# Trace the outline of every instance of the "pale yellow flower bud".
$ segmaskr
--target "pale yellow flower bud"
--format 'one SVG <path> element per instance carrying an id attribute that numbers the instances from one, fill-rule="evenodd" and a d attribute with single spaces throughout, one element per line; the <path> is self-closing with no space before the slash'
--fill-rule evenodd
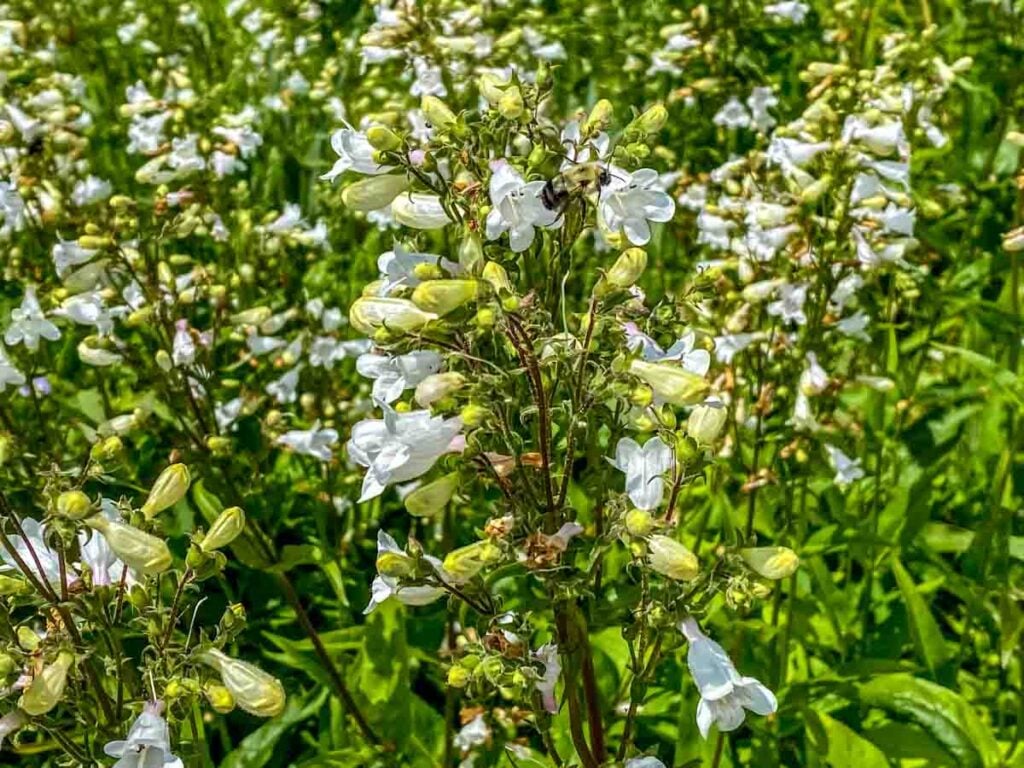
<path id="1" fill-rule="evenodd" d="M 447 555 L 443 562 L 443 568 L 455 582 L 465 582 L 477 575 L 485 566 L 498 562 L 501 558 L 501 549 L 489 540 L 482 540 L 454 550 Z"/>
<path id="2" fill-rule="evenodd" d="M 74 520 L 79 520 L 88 516 L 92 510 L 92 504 L 87 495 L 81 491 L 75 490 L 63 492 L 59 495 L 56 504 L 56 511 L 59 516 Z"/>
<path id="3" fill-rule="evenodd" d="M 203 693 L 213 709 L 218 713 L 225 714 L 232 711 L 235 707 L 235 698 L 227 687 L 223 685 L 215 683 L 208 683 L 203 689 Z"/>
<path id="4" fill-rule="evenodd" d="M 458 473 L 451 473 L 441 477 L 414 490 L 405 497 L 404 504 L 409 513 L 421 517 L 431 517 L 441 512 L 453 496 L 458 486 Z"/>
<path id="5" fill-rule="evenodd" d="M 447 372 L 429 375 L 416 386 L 414 396 L 415 401 L 423 408 L 428 408 L 434 403 L 461 389 L 465 382 L 465 377 L 455 372 Z"/>
<path id="6" fill-rule="evenodd" d="M 350 323 L 354 329 L 370 336 L 380 329 L 384 329 L 404 333 L 416 330 L 439 317 L 436 313 L 426 312 L 409 300 L 383 297 L 368 297 L 364 296 L 356 300 L 352 305 L 349 312 Z"/>
<path id="7" fill-rule="evenodd" d="M 625 528 L 632 536 L 639 537 L 647 536 L 654 529 L 654 519 L 652 515 L 649 511 L 635 508 L 626 513 L 624 520 Z"/>
<path id="8" fill-rule="evenodd" d="M 455 114 L 443 101 L 436 97 L 431 95 L 427 95 L 422 97 L 421 108 L 427 120 L 434 126 L 441 129 L 447 128 L 454 124 L 457 119 Z"/>
<path id="9" fill-rule="evenodd" d="M 199 654 L 199 659 L 220 672 L 222 682 L 239 707 L 251 714 L 262 717 L 272 717 L 278 715 L 284 709 L 286 697 L 283 687 L 277 679 L 250 663 L 231 658 L 217 649 L 210 649 Z"/>
<path id="10" fill-rule="evenodd" d="M 381 151 L 387 151 L 396 149 L 402 145 L 402 139 L 390 129 L 384 126 L 377 125 L 369 127 L 366 131 L 367 142 L 375 149 Z"/>
<path id="11" fill-rule="evenodd" d="M 388 205 L 400 194 L 408 188 L 408 179 L 403 175 L 392 174 L 369 177 L 356 182 L 345 188 L 342 193 L 342 201 L 349 209 L 366 212 L 378 210 Z"/>
<path id="12" fill-rule="evenodd" d="M 124 523 L 110 520 L 100 514 L 86 520 L 86 524 L 101 534 L 114 554 L 132 569 L 145 575 L 154 575 L 166 570 L 172 565 L 172 557 L 165 541 Z"/>
<path id="13" fill-rule="evenodd" d="M 512 286 L 506 270 L 501 265 L 496 262 L 487 262 L 484 267 L 482 272 L 482 276 L 484 280 L 490 283 L 495 292 L 505 291 L 512 292 Z"/>
<path id="14" fill-rule="evenodd" d="M 661 535 L 653 535 L 648 542 L 649 551 L 648 562 L 653 570 L 674 580 L 691 581 L 699 575 L 699 563 L 696 555 L 681 543 L 667 536 Z"/>
<path id="15" fill-rule="evenodd" d="M 184 497 L 190 485 L 190 474 L 187 466 L 178 462 L 168 467 L 162 472 L 153 485 L 147 499 L 142 508 L 143 513 L 147 519 L 151 519 L 161 512 L 172 506 Z"/>
<path id="16" fill-rule="evenodd" d="M 222 548 L 228 545 L 238 537 L 245 528 L 245 513 L 241 508 L 234 506 L 223 510 L 211 526 L 207 533 L 199 544 L 199 548 L 204 552 L 211 552 Z"/>
<path id="17" fill-rule="evenodd" d="M 649 385 L 656 396 L 669 403 L 681 406 L 694 404 L 703 400 L 709 389 L 709 385 L 703 378 L 684 369 L 677 363 L 653 363 L 641 360 L 633 360 L 630 364 L 630 372 Z"/>
<path id="18" fill-rule="evenodd" d="M 601 99 L 595 105 L 591 111 L 583 127 L 583 134 L 588 135 L 603 130 L 609 126 L 614 116 L 614 110 L 610 101 L 606 99 Z"/>
<path id="19" fill-rule="evenodd" d="M 498 102 L 498 109 L 500 114 L 508 120 L 516 120 L 521 116 L 524 110 L 524 103 L 521 91 L 517 86 L 513 86 L 505 90 Z"/>
<path id="20" fill-rule="evenodd" d="M 647 265 L 647 254 L 642 248 L 629 248 L 618 257 L 612 267 L 607 271 L 598 285 L 598 294 L 600 295 L 612 289 L 628 289 L 639 279 Z"/>
<path id="21" fill-rule="evenodd" d="M 415 288 L 411 297 L 414 304 L 421 309 L 439 316 L 444 316 L 476 298 L 479 291 L 479 285 L 476 280 L 458 279 L 441 279 L 424 282 Z"/>
<path id="22" fill-rule="evenodd" d="M 743 549 L 739 553 L 750 568 L 765 578 L 776 580 L 787 578 L 795 572 L 799 565 L 799 558 L 794 551 L 787 547 L 773 546 Z"/>
<path id="23" fill-rule="evenodd" d="M 728 415 L 728 410 L 724 405 L 701 404 L 694 407 L 689 416 L 686 427 L 686 433 L 702 446 L 712 445 L 720 435 L 725 425 Z"/>
<path id="24" fill-rule="evenodd" d="M 49 712 L 60 702 L 66 686 L 68 673 L 75 661 L 74 655 L 69 651 L 61 651 L 54 662 L 45 666 L 24 691 L 19 701 L 19 707 L 30 716 L 40 716 Z"/>

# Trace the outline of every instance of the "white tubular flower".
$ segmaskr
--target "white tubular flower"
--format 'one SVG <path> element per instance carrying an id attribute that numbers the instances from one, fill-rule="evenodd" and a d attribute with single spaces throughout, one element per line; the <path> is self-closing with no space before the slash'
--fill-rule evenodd
<path id="1" fill-rule="evenodd" d="M 354 426 L 347 446 L 349 454 L 356 463 L 368 469 L 362 488 L 360 502 L 377 497 L 391 484 L 409 481 L 427 472 L 442 455 L 447 452 L 452 441 L 461 430 L 462 424 L 459 418 L 434 417 L 426 410 L 398 413 L 385 403 L 379 403 L 384 413 L 383 419 L 365 419 Z"/>
<path id="2" fill-rule="evenodd" d="M 843 127 L 842 140 L 847 143 L 858 142 L 875 154 L 881 156 L 886 156 L 895 152 L 901 157 L 906 157 L 909 153 L 910 149 L 902 121 L 895 120 L 870 126 L 862 117 L 855 115 L 849 115 L 846 120 Z"/>
<path id="3" fill-rule="evenodd" d="M 678 361 L 685 370 L 698 376 L 704 376 L 710 368 L 710 353 L 703 349 L 695 349 L 696 335 L 692 332 L 688 332 L 670 346 L 668 350 L 664 350 L 649 336 L 640 331 L 635 323 L 628 322 L 623 325 L 627 339 L 627 347 L 634 352 L 640 349 L 644 361 L 655 362 Z"/>
<path id="4" fill-rule="evenodd" d="M 751 116 L 741 101 L 735 96 L 731 96 L 725 105 L 717 112 L 713 118 L 714 124 L 730 129 L 747 128 L 751 123 Z"/>
<path id="5" fill-rule="evenodd" d="M 299 364 L 294 367 L 276 380 L 268 384 L 265 388 L 266 393 L 274 398 L 280 404 L 292 403 L 296 401 L 299 378 L 303 365 Z"/>
<path id="6" fill-rule="evenodd" d="M 779 299 L 769 304 L 767 310 L 769 315 L 779 317 L 787 324 L 804 325 L 807 321 L 806 315 L 804 311 L 804 304 L 806 300 L 808 288 L 807 284 L 784 284 L 779 287 Z"/>
<path id="7" fill-rule="evenodd" d="M 860 459 L 852 459 L 836 446 L 825 444 L 825 448 L 831 463 L 836 473 L 834 479 L 835 484 L 842 489 L 865 476 Z"/>
<path id="8" fill-rule="evenodd" d="M 765 14 L 773 17 L 778 20 L 786 20 L 798 25 L 803 23 L 807 13 L 809 10 L 809 6 L 796 0 L 782 0 L 784 1 L 765 5 L 764 10 Z"/>
<path id="9" fill-rule="evenodd" d="M 697 725 L 703 737 L 707 738 L 711 725 L 715 724 L 722 733 L 734 730 L 744 722 L 747 709 L 759 715 L 769 715 L 777 710 L 777 700 L 773 693 L 756 679 L 739 675 L 734 665 L 720 645 L 705 635 L 693 617 L 686 617 L 679 627 L 689 643 L 687 662 L 701 697 L 697 711 Z"/>
<path id="10" fill-rule="evenodd" d="M 25 384 L 27 380 L 25 375 L 18 369 L 10 359 L 2 345 L 0 345 L 0 394 L 9 386 L 19 387 Z"/>
<path id="11" fill-rule="evenodd" d="M 508 231 L 511 251 L 518 253 L 526 250 L 533 243 L 536 227 L 548 227 L 554 225 L 557 219 L 557 213 L 546 208 L 539 197 L 545 185 L 544 181 L 525 182 L 520 173 L 505 161 L 499 161 L 493 165 L 493 171 L 489 184 L 489 191 L 492 208 L 486 219 L 486 235 L 489 240 L 496 240 L 504 233 Z"/>
<path id="12" fill-rule="evenodd" d="M 451 220 L 445 211 L 437 195 L 422 193 L 405 193 L 397 196 L 391 203 L 391 214 L 395 221 L 411 228 L 425 230 L 438 229 L 450 224 Z"/>
<path id="13" fill-rule="evenodd" d="M 426 378 L 440 370 L 442 363 L 442 358 L 436 351 L 414 351 L 400 356 L 392 356 L 367 353 L 362 355 L 357 359 L 356 368 L 360 375 L 374 380 L 372 391 L 374 399 L 386 403 L 391 403 L 398 399 L 406 389 L 413 388 Z"/>
<path id="14" fill-rule="evenodd" d="M 626 761 L 624 768 L 665 768 L 665 764 L 657 758 L 649 756 L 644 756 L 646 757 L 634 758 Z"/>
<path id="15" fill-rule="evenodd" d="M 45 536 L 46 530 L 45 526 L 35 519 L 27 518 L 21 523 L 26 537 L 15 535 L 8 536 L 15 551 L 36 577 L 44 581 L 54 588 L 61 584 L 59 554 L 46 544 Z M 4 548 L 0 547 L 0 570 L 19 570 L 17 560 Z M 69 571 L 66 575 L 69 587 L 78 580 L 77 576 Z"/>
<path id="16" fill-rule="evenodd" d="M 339 436 L 337 431 L 333 429 L 320 429 L 319 422 L 315 422 L 309 430 L 293 430 L 280 435 L 275 442 L 280 445 L 286 446 L 298 453 L 316 458 L 325 462 L 330 461 L 332 454 L 332 446 L 336 444 Z"/>
<path id="17" fill-rule="evenodd" d="M 5 739 L 28 723 L 29 719 L 27 715 L 20 709 L 15 709 L 0 718 L 0 748 L 2 748 Z"/>
<path id="18" fill-rule="evenodd" d="M 561 667 L 557 646 L 549 643 L 542 646 L 532 654 L 533 658 L 544 665 L 544 673 L 535 685 L 537 691 L 541 693 L 542 701 L 545 710 L 551 714 L 558 714 L 558 705 L 555 696 L 555 688 L 561 674 Z"/>
<path id="19" fill-rule="evenodd" d="M 649 242 L 651 233 L 649 222 L 668 222 L 675 213 L 675 201 L 659 187 L 659 174 L 652 169 L 640 169 L 632 174 L 616 167 L 609 166 L 610 181 L 601 193 L 599 208 L 599 219 L 608 230 L 614 233 L 622 232 L 633 245 L 644 245 Z"/>
<path id="20" fill-rule="evenodd" d="M 106 586 L 119 583 L 124 573 L 125 564 L 117 556 L 110 547 L 105 537 L 96 533 L 81 531 L 78 536 L 81 559 L 81 564 L 90 567 L 93 586 Z M 100 505 L 102 514 L 111 521 L 118 521 L 120 517 L 115 503 L 107 499 L 103 499 Z M 136 580 L 130 571 L 125 575 L 126 584 L 132 585 Z"/>
<path id="21" fill-rule="evenodd" d="M 60 331 L 51 321 L 47 320 L 39 304 L 34 286 L 26 287 L 24 296 L 20 307 L 11 311 L 11 322 L 4 334 L 5 343 L 12 346 L 23 342 L 29 350 L 35 351 L 38 347 L 40 338 L 50 341 L 57 341 L 60 337 Z"/>
<path id="22" fill-rule="evenodd" d="M 331 137 L 331 147 L 339 157 L 335 162 L 330 171 L 320 176 L 322 180 L 332 181 L 343 173 L 348 170 L 367 175 L 376 175 L 386 173 L 392 170 L 392 166 L 379 165 L 374 159 L 375 151 L 368 141 L 365 134 L 354 129 L 346 123 L 346 127 L 335 131 Z"/>
<path id="23" fill-rule="evenodd" d="M 363 614 L 368 614 L 390 597 L 394 597 L 405 605 L 416 606 L 427 605 L 441 598 L 446 590 L 442 587 L 429 585 L 409 586 L 401 586 L 398 577 L 378 572 L 371 586 L 371 598 Z M 378 564 L 389 555 L 400 558 L 408 558 L 405 552 L 389 534 L 379 530 L 377 540 Z M 442 573 L 441 563 L 434 558 L 426 556 L 427 560 L 433 565 L 440 577 Z"/>
<path id="24" fill-rule="evenodd" d="M 163 707 L 162 702 L 149 702 L 130 728 L 126 739 L 108 742 L 104 747 L 104 751 L 108 756 L 119 758 L 112 768 L 183 768 L 183 762 L 171 752 L 170 734 L 167 722 L 161 715 Z"/>
<path id="25" fill-rule="evenodd" d="M 96 254 L 98 250 L 82 248 L 75 240 L 60 240 L 52 248 L 51 253 L 58 277 L 63 277 L 71 267 L 79 266 L 87 262 Z"/>
<path id="26" fill-rule="evenodd" d="M 828 374 L 818 361 L 815 353 L 809 351 L 806 355 L 807 366 L 801 374 L 799 381 L 799 388 L 802 393 L 809 396 L 821 394 L 827 389 L 829 382 L 829 378 Z"/>
<path id="27" fill-rule="evenodd" d="M 626 475 L 626 490 L 632 503 L 639 509 L 650 510 L 655 509 L 661 504 L 664 488 L 663 475 L 674 466 L 674 454 L 672 448 L 659 437 L 655 436 L 648 440 L 643 447 L 630 438 L 621 438 L 617 444 L 615 458 L 609 462 Z"/>
<path id="28" fill-rule="evenodd" d="M 459 265 L 439 255 L 428 253 L 422 253 L 408 250 L 400 243 L 396 242 L 393 250 L 381 254 L 377 263 L 383 282 L 379 292 L 380 296 L 385 296 L 392 292 L 395 288 L 407 286 L 412 287 L 419 285 L 420 280 L 416 275 L 416 268 L 421 265 L 438 266 L 452 274 L 459 272 Z"/>

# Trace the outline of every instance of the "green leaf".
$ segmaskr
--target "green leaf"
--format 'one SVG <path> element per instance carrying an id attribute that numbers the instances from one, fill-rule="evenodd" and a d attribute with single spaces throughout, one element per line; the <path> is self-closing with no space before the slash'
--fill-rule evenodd
<path id="1" fill-rule="evenodd" d="M 884 754 L 877 746 L 841 722 L 824 713 L 808 710 L 807 715 L 807 725 L 808 735 L 816 751 L 820 753 L 828 765 L 834 768 L 889 768 L 889 763 Z"/>
<path id="2" fill-rule="evenodd" d="M 263 725 L 243 739 L 237 748 L 227 755 L 220 764 L 221 768 L 260 768 L 268 764 L 279 741 L 291 728 L 317 713 L 323 707 L 328 695 L 328 690 L 322 690 L 318 693 L 312 692 L 303 695 L 289 697 L 286 707 L 280 715 Z"/>
<path id="3" fill-rule="evenodd" d="M 950 650 L 946 644 L 939 627 L 926 602 L 919 592 L 915 583 L 898 558 L 893 556 L 891 567 L 904 602 L 908 615 L 911 633 L 917 654 L 930 671 L 935 677 L 937 669 L 950 659 Z"/>
<path id="4" fill-rule="evenodd" d="M 377 607 L 370 615 L 364 629 L 363 643 L 357 670 L 359 690 L 369 703 L 369 710 L 381 714 L 379 728 L 383 734 L 400 746 L 406 745 L 411 735 L 411 699 L 408 669 L 409 653 L 406 636 L 403 609 L 397 600 L 390 600 Z"/>
<path id="5" fill-rule="evenodd" d="M 1001 756 L 997 742 L 991 731 L 979 718 L 969 703 L 955 692 L 935 683 L 905 674 L 892 674 L 878 677 L 857 687 L 863 704 L 885 710 L 896 719 L 914 722 L 930 734 L 954 759 L 959 768 L 993 768 L 1001 764 Z"/>

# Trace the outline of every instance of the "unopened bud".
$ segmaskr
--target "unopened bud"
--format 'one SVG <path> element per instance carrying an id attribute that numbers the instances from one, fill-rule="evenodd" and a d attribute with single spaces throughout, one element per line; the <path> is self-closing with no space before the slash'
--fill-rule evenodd
<path id="1" fill-rule="evenodd" d="M 444 316 L 476 298 L 480 287 L 476 280 L 468 279 L 440 279 L 422 283 L 415 288 L 411 297 L 414 304 L 424 311 L 434 313 L 439 316 Z"/>
<path id="2" fill-rule="evenodd" d="M 240 707 L 251 714 L 262 717 L 272 717 L 278 715 L 284 708 L 286 700 L 284 689 L 278 680 L 252 664 L 232 658 L 217 649 L 210 649 L 199 654 L 199 660 L 214 668 L 220 673 L 222 682 Z"/>
<path id="3" fill-rule="evenodd" d="M 499 547 L 489 540 L 482 540 L 459 548 L 449 553 L 443 561 L 443 567 L 446 573 L 456 582 L 464 582 L 473 578 L 486 566 L 498 562 L 501 558 L 501 551 Z"/>
<path id="4" fill-rule="evenodd" d="M 428 408 L 436 402 L 458 391 L 465 384 L 465 377 L 455 371 L 429 375 L 416 386 L 414 397 L 415 401 L 423 408 Z"/>
<path id="5" fill-rule="evenodd" d="M 56 511 L 59 516 L 73 520 L 79 520 L 88 516 L 92 509 L 92 503 L 86 494 L 78 490 L 64 492 L 59 495 L 56 504 Z"/>
<path id="6" fill-rule="evenodd" d="M 650 511 L 634 508 L 626 513 L 624 520 L 625 528 L 630 535 L 637 537 L 644 537 L 650 534 L 654 526 L 654 520 Z"/>
<path id="7" fill-rule="evenodd" d="M 369 143 L 374 149 L 381 151 L 387 151 L 394 150 L 402 145 L 402 139 L 390 129 L 384 126 L 376 125 L 366 129 L 366 136 Z"/>
<path id="8" fill-rule="evenodd" d="M 584 135 L 592 135 L 607 128 L 610 124 L 614 114 L 614 110 L 610 101 L 606 99 L 601 99 L 595 105 L 591 111 L 583 127 L 583 131 Z"/>
<path id="9" fill-rule="evenodd" d="M 774 546 L 743 549 L 739 553 L 747 565 L 758 574 L 765 578 L 776 580 L 787 578 L 795 572 L 799 565 L 799 558 L 793 550 L 787 547 Z"/>
<path id="10" fill-rule="evenodd" d="M 101 515 L 95 515 L 85 523 L 102 535 L 113 553 L 132 569 L 146 575 L 155 575 L 168 569 L 172 563 L 172 557 L 165 541 L 122 522 L 112 521 Z"/>
<path id="11" fill-rule="evenodd" d="M 199 544 L 200 549 L 204 552 L 211 552 L 227 546 L 239 536 L 245 527 L 245 512 L 239 507 L 235 506 L 223 510 L 211 526 L 207 533 Z"/>
<path id="12" fill-rule="evenodd" d="M 671 404 L 680 406 L 691 405 L 703 400 L 709 389 L 708 383 L 701 377 L 686 370 L 678 365 L 669 363 L 654 363 L 641 360 L 632 360 L 629 371 L 649 385 L 657 397 Z"/>
<path id="13" fill-rule="evenodd" d="M 24 691 L 19 701 L 19 707 L 27 714 L 31 716 L 41 716 L 49 712 L 60 702 L 66 686 L 68 673 L 75 660 L 74 655 L 69 651 L 61 651 L 54 662 L 45 666 Z"/>
<path id="14" fill-rule="evenodd" d="M 686 427 L 687 434 L 695 440 L 700 446 L 707 446 L 713 444 L 724 428 L 728 415 L 728 411 L 724 404 L 718 403 L 703 403 L 694 407 L 689 416 Z"/>
<path id="15" fill-rule="evenodd" d="M 378 210 L 388 205 L 400 194 L 408 188 L 408 180 L 404 175 L 394 174 L 369 177 L 356 182 L 345 188 L 342 193 L 342 201 L 349 209 L 366 212 Z"/>
<path id="16" fill-rule="evenodd" d="M 227 687 L 223 685 L 215 683 L 209 683 L 203 687 L 203 693 L 205 697 L 215 711 L 221 714 L 225 714 L 231 712 L 235 707 L 235 698 Z"/>
<path id="17" fill-rule="evenodd" d="M 431 517 L 441 512 L 453 496 L 458 486 L 458 474 L 453 472 L 417 488 L 406 496 L 404 500 L 405 508 L 409 513 L 419 517 Z"/>
<path id="18" fill-rule="evenodd" d="M 184 497 L 190 485 L 190 474 L 187 466 L 178 462 L 168 467 L 162 472 L 153 485 L 147 499 L 142 508 L 143 513 L 147 520 L 151 519 L 161 512 L 172 506 Z"/>
<path id="19" fill-rule="evenodd" d="M 524 103 L 521 91 L 517 86 L 513 86 L 505 90 L 498 102 L 498 109 L 500 114 L 508 120 L 517 120 L 522 114 L 524 110 Z"/>
<path id="20" fill-rule="evenodd" d="M 681 543 L 667 536 L 661 535 L 653 535 L 649 541 L 649 551 L 648 562 L 653 570 L 674 580 L 689 581 L 695 579 L 699 572 L 699 563 L 695 554 Z"/>
<path id="21" fill-rule="evenodd" d="M 598 296 L 612 289 L 626 289 L 632 286 L 642 274 L 647 264 L 647 254 L 642 248 L 629 248 L 621 254 L 599 283 L 597 289 Z"/>
<path id="22" fill-rule="evenodd" d="M 421 105 L 421 109 L 429 122 L 437 128 L 446 129 L 455 124 L 457 119 L 455 114 L 445 103 L 435 96 L 427 95 L 422 98 Z"/>

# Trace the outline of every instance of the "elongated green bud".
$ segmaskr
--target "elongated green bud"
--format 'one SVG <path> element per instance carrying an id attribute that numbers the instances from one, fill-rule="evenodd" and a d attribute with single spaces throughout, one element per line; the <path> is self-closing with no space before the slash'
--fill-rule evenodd
<path id="1" fill-rule="evenodd" d="M 508 120 L 516 120 L 522 115 L 525 107 L 521 91 L 517 86 L 513 86 L 505 90 L 498 102 L 498 109 L 500 114 Z"/>
<path id="2" fill-rule="evenodd" d="M 583 134 L 589 135 L 605 129 L 610 125 L 614 115 L 614 110 L 610 101 L 606 99 L 600 99 L 595 105 L 591 111 L 583 127 Z"/>
<path id="3" fill-rule="evenodd" d="M 366 136 L 369 143 L 373 148 L 382 151 L 387 151 L 396 149 L 402 145 L 402 139 L 390 129 L 384 126 L 376 125 L 367 129 Z"/>
<path id="4" fill-rule="evenodd" d="M 443 567 L 447 574 L 456 582 L 468 581 L 478 574 L 486 565 L 493 564 L 501 559 L 501 551 L 499 547 L 489 540 L 482 540 L 454 550 L 447 555 L 443 562 Z"/>
<path id="5" fill-rule="evenodd" d="M 437 128 L 444 129 L 448 128 L 455 124 L 457 119 L 455 114 L 443 101 L 436 97 L 431 95 L 427 95 L 422 98 L 421 105 L 421 109 L 429 122 Z"/>
<path id="6" fill-rule="evenodd" d="M 62 492 L 58 497 L 56 504 L 56 511 L 59 516 L 73 520 L 80 520 L 90 515 L 92 508 L 92 503 L 86 494 L 78 490 Z"/>
<path id="7" fill-rule="evenodd" d="M 235 506 L 223 510 L 211 526 L 207 533 L 199 544 L 199 548 L 204 552 L 211 552 L 227 546 L 238 537 L 245 528 L 245 512 L 239 507 Z"/>
<path id="8" fill-rule="evenodd" d="M 631 129 L 641 134 L 646 135 L 654 134 L 660 131 L 667 121 L 668 114 L 664 105 L 659 103 L 651 107 L 635 119 L 627 129 L 627 133 Z"/>
<path id="9" fill-rule="evenodd" d="M 634 247 L 626 250 L 618 257 L 613 265 L 602 278 L 597 287 L 598 296 L 613 289 L 629 289 L 642 274 L 647 264 L 647 254 L 643 249 Z"/>
<path id="10" fill-rule="evenodd" d="M 404 175 L 393 174 L 369 177 L 356 182 L 345 188 L 342 193 L 342 200 L 345 205 L 352 210 L 366 212 L 378 210 L 388 205 L 400 194 L 408 188 L 408 180 Z"/>
<path id="11" fill-rule="evenodd" d="M 507 272 L 501 265 L 496 262 L 490 261 L 485 264 L 482 272 L 482 276 L 484 280 L 490 283 L 495 292 L 505 291 L 512 292 L 512 286 Z"/>
<path id="12" fill-rule="evenodd" d="M 60 702 L 66 686 L 68 673 L 75 661 L 74 654 L 69 651 L 60 651 L 56 660 L 47 666 L 36 676 L 25 690 L 19 701 L 19 707 L 30 716 L 40 716 L 49 712 Z"/>
<path id="13" fill-rule="evenodd" d="M 450 473 L 420 487 L 408 494 L 403 501 L 408 513 L 421 517 L 431 517 L 441 512 L 454 495 L 458 485 L 458 473 Z"/>
<path id="14" fill-rule="evenodd" d="M 703 400 L 709 389 L 709 385 L 703 378 L 684 369 L 677 363 L 653 363 L 634 359 L 630 364 L 630 372 L 649 385 L 656 396 L 669 403 L 680 406 L 691 405 Z"/>
<path id="15" fill-rule="evenodd" d="M 422 310 L 444 316 L 476 298 L 478 294 L 479 286 L 477 280 L 457 279 L 441 279 L 424 282 L 415 288 L 411 297 L 414 304 Z"/>
<path id="16" fill-rule="evenodd" d="M 187 466 L 178 462 L 168 467 L 162 472 L 153 485 L 147 499 L 142 508 L 142 512 L 148 520 L 175 504 L 185 496 L 190 484 L 190 474 Z"/>
<path id="17" fill-rule="evenodd" d="M 723 404 L 701 404 L 694 407 L 689 416 L 686 427 L 686 432 L 698 445 L 705 446 L 713 444 L 724 428 L 728 415 L 728 409 Z"/>
<path id="18" fill-rule="evenodd" d="M 350 308 L 349 317 L 352 327 L 363 334 L 371 335 L 382 329 L 405 333 L 416 330 L 439 317 L 437 314 L 425 311 L 409 300 L 383 297 L 365 296 L 356 300 Z"/>
<path id="19" fill-rule="evenodd" d="M 699 563 L 695 554 L 681 543 L 669 537 L 662 535 L 653 535 L 649 541 L 649 557 L 648 561 L 652 569 L 661 574 L 675 580 L 689 581 L 695 579 L 699 572 Z"/>
<path id="20" fill-rule="evenodd" d="M 238 706 L 251 714 L 262 717 L 272 717 L 278 715 L 284 708 L 286 701 L 285 691 L 279 681 L 253 664 L 232 658 L 217 649 L 209 649 L 199 654 L 198 658 L 219 672 L 223 685 L 233 697 Z"/>
<path id="21" fill-rule="evenodd" d="M 114 554 L 133 570 L 146 575 L 155 575 L 168 569 L 172 563 L 172 557 L 165 541 L 124 523 L 112 521 L 100 514 L 86 520 L 86 524 L 101 534 Z"/>
<path id="22" fill-rule="evenodd" d="M 776 546 L 742 549 L 740 555 L 749 567 L 757 573 L 765 578 L 776 580 L 787 578 L 795 572 L 799 565 L 799 558 L 793 550 L 787 547 Z"/>

